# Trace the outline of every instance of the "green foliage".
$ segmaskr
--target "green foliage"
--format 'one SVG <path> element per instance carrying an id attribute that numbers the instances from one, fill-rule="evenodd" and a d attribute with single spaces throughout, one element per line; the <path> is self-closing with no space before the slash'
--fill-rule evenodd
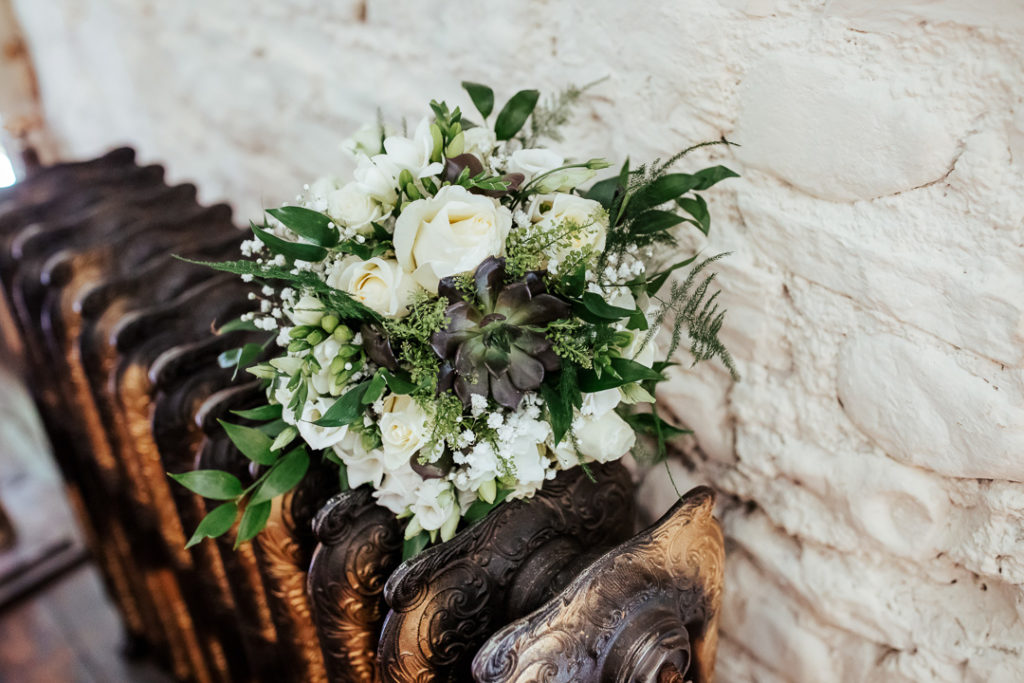
<path id="1" fill-rule="evenodd" d="M 357 384 L 341 396 L 327 411 L 322 417 L 313 423 L 319 426 L 333 428 L 349 425 L 361 419 L 365 410 L 362 398 L 370 387 L 371 381 L 367 380 Z"/>
<path id="2" fill-rule="evenodd" d="M 255 537 L 265 526 L 269 518 L 272 506 L 271 501 L 266 501 L 262 503 L 254 505 L 249 505 L 246 507 L 239 524 L 239 528 L 234 547 L 236 549 L 243 543 L 248 541 Z"/>
<path id="3" fill-rule="evenodd" d="M 571 363 L 583 368 L 591 368 L 593 364 L 593 350 L 591 344 L 594 335 L 590 325 L 581 320 L 570 318 L 553 321 L 544 330 L 545 335 L 552 343 L 552 350 L 564 361 Z"/>
<path id="4" fill-rule="evenodd" d="M 257 464 L 266 465 L 273 464 L 277 457 L 271 450 L 273 440 L 261 431 L 255 428 L 231 424 L 222 420 L 218 420 L 228 437 L 243 455 Z"/>
<path id="5" fill-rule="evenodd" d="M 521 129 L 534 110 L 539 98 L 539 90 L 523 90 L 516 93 L 506 104 L 498 115 L 494 127 L 496 136 L 499 141 L 512 139 Z"/>
<path id="6" fill-rule="evenodd" d="M 322 213 L 301 207 L 295 206 L 285 206 L 280 208 L 267 210 L 267 213 L 275 218 L 291 231 L 316 245 L 329 248 L 339 244 L 339 234 L 330 217 Z"/>
<path id="7" fill-rule="evenodd" d="M 167 475 L 192 492 L 204 497 L 216 500 L 229 500 L 241 495 L 243 489 L 237 477 L 229 473 L 218 470 L 197 470 L 178 474 L 169 474 Z"/>
<path id="8" fill-rule="evenodd" d="M 494 94 L 492 89 L 488 86 L 463 80 L 462 85 L 469 95 L 474 105 L 485 121 L 493 110 L 494 102 Z"/>
<path id="9" fill-rule="evenodd" d="M 248 502 L 249 506 L 257 505 L 266 502 L 290 490 L 300 483 L 309 467 L 309 455 L 304 446 L 300 446 L 281 457 L 270 469 L 252 494 Z"/>
<path id="10" fill-rule="evenodd" d="M 187 543 L 185 547 L 190 548 L 207 538 L 215 538 L 227 532 L 232 526 L 237 516 L 238 510 L 237 504 L 233 501 L 219 505 L 207 514 L 199 524 L 194 533 Z"/>
<path id="11" fill-rule="evenodd" d="M 404 540 L 402 552 L 402 562 L 406 561 L 416 556 L 426 547 L 430 540 L 429 532 L 421 531 L 411 538 Z"/>
<path id="12" fill-rule="evenodd" d="M 478 500 L 473 502 L 462 517 L 467 523 L 472 524 L 484 519 L 489 513 L 506 499 L 511 492 L 511 489 L 501 489 L 497 493 L 493 501 Z"/>
<path id="13" fill-rule="evenodd" d="M 309 262 L 320 262 L 328 255 L 327 249 L 318 245 L 287 241 L 261 228 L 251 221 L 250 226 L 255 236 L 267 246 L 273 253 L 282 255 L 286 258 L 292 260 L 299 260 Z"/>
<path id="14" fill-rule="evenodd" d="M 702 277 L 703 271 L 711 264 L 727 255 L 723 253 L 700 262 L 692 269 L 684 282 L 672 284 L 667 299 L 658 299 L 661 303 L 657 310 L 654 323 L 644 340 L 644 344 L 648 343 L 665 322 L 671 322 L 672 327 L 671 342 L 665 359 L 671 358 L 681 343 L 683 334 L 687 334 L 690 344 L 690 351 L 695 363 L 717 357 L 729 371 L 734 379 L 738 379 L 738 373 L 730 354 L 718 336 L 724 321 L 725 311 L 721 310 L 717 302 L 719 291 L 710 292 L 710 287 L 715 278 L 715 273 Z"/>

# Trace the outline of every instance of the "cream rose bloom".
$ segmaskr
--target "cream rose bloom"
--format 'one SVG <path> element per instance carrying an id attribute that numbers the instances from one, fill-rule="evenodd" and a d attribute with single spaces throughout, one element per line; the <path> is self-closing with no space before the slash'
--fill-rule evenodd
<path id="1" fill-rule="evenodd" d="M 388 317 L 399 317 L 408 314 L 407 305 L 412 295 L 419 287 L 412 277 L 402 270 L 396 260 L 374 257 L 366 261 L 355 258 L 346 259 L 335 266 L 327 276 L 327 284 L 332 287 L 349 293 L 354 298 L 374 310 Z"/>
<path id="2" fill-rule="evenodd" d="M 403 468 L 387 471 L 381 484 L 372 494 L 379 504 L 397 514 L 402 513 L 417 501 L 417 490 L 424 480 L 406 462 Z"/>
<path id="3" fill-rule="evenodd" d="M 530 217 L 537 227 L 546 231 L 564 228 L 567 223 L 571 223 L 582 228 L 575 231 L 569 240 L 561 243 L 551 256 L 559 258 L 572 251 L 577 251 L 585 247 L 591 247 L 598 252 L 604 251 L 608 226 L 607 213 L 598 202 L 570 194 L 556 193 L 536 196 L 531 204 Z"/>
<path id="4" fill-rule="evenodd" d="M 485 162 L 493 151 L 497 141 L 495 133 L 489 128 L 485 126 L 477 126 L 463 131 L 464 141 L 464 153 L 472 154 Z"/>
<path id="5" fill-rule="evenodd" d="M 383 401 L 381 417 L 379 422 L 385 466 L 390 470 L 396 469 L 409 460 L 429 440 L 429 430 L 426 423 L 427 417 L 422 408 L 408 395 L 389 394 Z"/>
<path id="6" fill-rule="evenodd" d="M 435 197 L 415 201 L 409 204 L 397 219 L 394 234 L 394 244 L 398 262 L 422 287 L 436 294 L 439 280 L 444 277 L 473 270 L 488 257 L 504 255 L 506 239 L 512 224 L 512 214 L 495 199 L 480 195 L 473 195 L 464 187 L 455 185 L 442 188 Z"/>
<path id="7" fill-rule="evenodd" d="M 351 182 L 340 188 L 329 192 L 327 196 L 327 213 L 339 224 L 355 230 L 361 233 L 369 233 L 372 228 L 371 223 L 381 218 L 383 211 L 381 205 L 372 197 L 356 182 Z"/>

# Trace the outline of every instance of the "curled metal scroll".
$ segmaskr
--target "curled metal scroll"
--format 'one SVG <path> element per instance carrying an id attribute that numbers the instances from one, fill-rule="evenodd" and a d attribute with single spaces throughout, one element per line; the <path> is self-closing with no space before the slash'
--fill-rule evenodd
<path id="1" fill-rule="evenodd" d="M 511 501 L 496 508 L 483 521 L 460 532 L 450 541 L 430 548 L 400 566 L 388 581 L 384 592 L 391 610 L 385 621 L 378 649 L 383 681 L 468 681 L 470 661 L 479 646 L 500 626 L 538 607 L 572 574 L 571 564 L 593 549 L 607 549 L 629 537 L 634 525 L 634 502 L 629 474 L 619 462 L 592 466 L 593 480 L 579 468 L 561 472 L 532 499 Z"/>
<path id="2" fill-rule="evenodd" d="M 313 527 L 319 543 L 311 562 L 308 578 L 308 593 L 329 679 L 333 683 L 368 683 L 380 680 L 376 648 L 380 631 L 387 609 L 383 596 L 385 582 L 401 559 L 402 536 L 400 524 L 389 510 L 376 504 L 367 486 L 334 496 L 316 516 Z"/>
<path id="3" fill-rule="evenodd" d="M 573 580 L 558 596 L 528 616 L 509 624 L 493 635 L 478 652 L 473 663 L 473 676 L 482 683 L 523 683 L 527 681 L 653 682 L 682 680 L 706 683 L 712 680 L 717 642 L 717 624 L 721 599 L 724 556 L 723 537 L 713 516 L 714 492 L 705 486 L 691 490 L 656 524 L 600 557 Z"/>

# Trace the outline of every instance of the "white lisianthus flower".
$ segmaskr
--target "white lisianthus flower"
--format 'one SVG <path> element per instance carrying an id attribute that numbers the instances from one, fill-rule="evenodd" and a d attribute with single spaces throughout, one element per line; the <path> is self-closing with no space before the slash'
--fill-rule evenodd
<path id="1" fill-rule="evenodd" d="M 354 159 L 358 159 L 362 157 L 369 157 L 381 153 L 382 149 L 382 139 L 386 135 L 379 124 L 365 124 L 350 137 L 342 141 L 340 149 Z"/>
<path id="2" fill-rule="evenodd" d="M 599 252 L 604 251 L 608 227 L 608 216 L 603 207 L 596 201 L 564 193 L 537 195 L 531 204 L 530 211 L 531 219 L 539 229 L 547 231 L 554 230 L 564 230 L 569 223 L 579 228 L 558 243 L 549 255 L 560 259 L 571 252 L 590 247 Z"/>
<path id="3" fill-rule="evenodd" d="M 490 156 L 497 143 L 496 136 L 493 130 L 485 126 L 477 126 L 463 130 L 464 142 L 464 153 L 472 154 L 482 161 L 486 161 Z"/>
<path id="4" fill-rule="evenodd" d="M 335 221 L 344 226 L 362 233 L 370 232 L 372 222 L 380 219 L 383 214 L 382 206 L 372 197 L 356 182 L 351 182 L 340 188 L 332 191 L 327 196 L 327 212 Z"/>
<path id="5" fill-rule="evenodd" d="M 576 432 L 580 452 L 587 458 L 603 463 L 618 459 L 624 455 L 634 446 L 636 438 L 634 430 L 616 413 L 612 411 L 607 413 L 599 418 L 583 418 L 584 425 Z"/>
<path id="6" fill-rule="evenodd" d="M 540 148 L 518 150 L 512 153 L 508 166 L 508 171 L 514 173 L 520 173 L 524 175 L 527 182 L 538 176 L 562 166 L 564 162 L 563 157 L 552 150 Z"/>
<path id="7" fill-rule="evenodd" d="M 443 168 L 441 162 L 431 162 L 430 158 L 433 150 L 433 138 L 430 131 L 431 119 L 424 117 L 419 123 L 412 139 L 399 136 L 392 136 L 384 139 L 384 148 L 387 159 L 400 170 L 408 170 L 415 179 L 439 174 Z"/>
<path id="8" fill-rule="evenodd" d="M 472 194 L 464 187 L 453 185 L 442 188 L 435 197 L 415 201 L 409 204 L 396 220 L 394 243 L 398 263 L 424 288 L 435 294 L 440 279 L 454 274 L 472 271 L 489 256 L 503 256 L 505 251 L 505 242 L 512 224 L 512 214 L 496 200 L 485 196 Z"/>
<path id="9" fill-rule="evenodd" d="M 301 418 L 297 421 L 296 426 L 303 440 L 314 450 L 323 450 L 331 447 L 342 440 L 348 432 L 348 427 L 322 427 L 313 423 L 318 420 L 328 411 L 334 401 L 323 398 L 319 398 L 313 401 L 308 401 L 303 408 Z"/>
<path id="10" fill-rule="evenodd" d="M 379 421 L 385 465 L 390 470 L 398 469 L 412 457 L 429 440 L 429 430 L 426 423 L 427 417 L 422 408 L 408 395 L 389 394 L 382 402 L 382 414 Z"/>
<path id="11" fill-rule="evenodd" d="M 353 174 L 358 188 L 364 193 L 381 204 L 383 213 L 389 213 L 394 206 L 398 198 L 398 176 L 401 170 L 385 154 L 361 158 Z"/>
<path id="12" fill-rule="evenodd" d="M 388 317 L 399 317 L 408 314 L 408 304 L 412 294 L 420 288 L 408 273 L 403 271 L 396 260 L 374 257 L 366 261 L 362 261 L 357 258 L 346 259 L 336 265 L 328 275 L 327 284 L 332 287 L 349 293 L 357 300 L 374 310 Z"/>
<path id="13" fill-rule="evenodd" d="M 424 481 L 421 476 L 414 471 L 409 464 L 405 463 L 403 467 L 387 471 L 381 484 L 372 494 L 378 503 L 396 514 L 401 514 L 416 502 L 418 488 Z"/>
<path id="14" fill-rule="evenodd" d="M 451 483 L 442 479 L 430 479 L 425 481 L 419 486 L 416 497 L 410 508 L 414 516 L 424 530 L 431 531 L 440 529 L 453 515 L 458 513 L 457 499 Z"/>
<path id="15" fill-rule="evenodd" d="M 319 324 L 325 313 L 325 308 L 318 298 L 312 295 L 304 294 L 296 303 L 289 313 L 290 319 L 297 325 L 308 325 L 313 326 Z"/>

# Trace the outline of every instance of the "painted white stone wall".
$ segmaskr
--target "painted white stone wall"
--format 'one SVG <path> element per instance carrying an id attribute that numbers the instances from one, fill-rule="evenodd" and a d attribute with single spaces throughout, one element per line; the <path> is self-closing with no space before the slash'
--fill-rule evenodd
<path id="1" fill-rule="evenodd" d="M 496 83 L 502 96 L 528 86 L 550 90 L 609 76 L 586 102 L 564 147 L 578 155 L 645 160 L 723 134 L 743 147 L 710 151 L 692 163 L 716 160 L 744 173 L 710 192 L 714 221 L 708 251 L 732 250 L 719 275 L 730 310 L 728 340 L 744 377 L 737 385 L 712 364 L 679 373 L 663 397 L 697 435 L 672 466 L 679 487 L 707 481 L 723 493 L 720 514 L 729 539 L 728 582 L 719 669 L 726 681 L 1024 681 L 1024 45 L 1024 5 L 1018 0 L 703 0 L 630 3 L 613 0 L 483 3 L 281 0 L 157 2 L 153 0 L 12 0 L 36 63 L 49 123 L 66 156 L 92 155 L 119 141 L 137 145 L 145 159 L 166 161 L 172 177 L 195 179 L 208 199 L 229 198 L 245 216 L 294 194 L 300 184 L 341 163 L 335 142 L 376 111 L 417 119 L 430 96 L 460 101 L 459 79 Z M 643 484 L 654 515 L 667 508 L 674 494 L 662 468 Z"/>

